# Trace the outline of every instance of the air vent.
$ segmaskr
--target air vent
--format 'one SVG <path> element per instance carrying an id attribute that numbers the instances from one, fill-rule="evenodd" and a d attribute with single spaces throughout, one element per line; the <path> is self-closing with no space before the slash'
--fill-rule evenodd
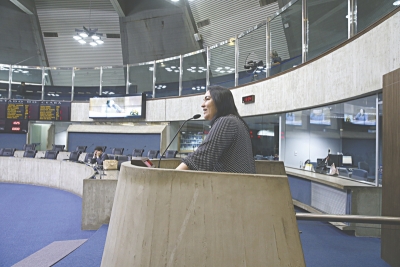
<path id="1" fill-rule="evenodd" d="M 259 0 L 260 7 L 265 6 L 271 4 L 275 2 L 277 2 L 277 0 Z"/>
<path id="2" fill-rule="evenodd" d="M 44 37 L 58 37 L 58 33 L 56 32 L 43 32 Z"/>
<path id="3" fill-rule="evenodd" d="M 210 24 L 210 20 L 208 19 L 207 19 L 197 22 L 197 27 L 200 28 Z"/>
<path id="4" fill-rule="evenodd" d="M 120 34 L 106 34 L 106 37 L 109 38 L 120 38 Z"/>

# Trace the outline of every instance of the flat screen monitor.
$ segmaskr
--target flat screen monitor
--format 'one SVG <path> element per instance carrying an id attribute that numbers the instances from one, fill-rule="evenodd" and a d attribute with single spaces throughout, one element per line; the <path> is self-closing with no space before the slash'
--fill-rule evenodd
<path id="1" fill-rule="evenodd" d="M 352 166 L 352 156 L 343 156 L 342 159 L 342 164 L 344 165 L 348 165 Z"/>
<path id="2" fill-rule="evenodd" d="M 329 166 L 330 166 L 334 163 L 336 168 L 337 167 L 342 166 L 342 163 L 343 155 L 331 154 L 329 154 L 328 165 Z"/>
<path id="3" fill-rule="evenodd" d="M 122 97 L 112 97 L 108 96 L 106 97 L 90 98 L 89 107 L 89 118 L 145 118 L 146 112 L 146 95 L 143 93 L 135 95 Z"/>
<path id="4" fill-rule="evenodd" d="M 349 104 L 345 103 L 344 106 L 344 121 L 348 123 L 360 125 L 376 125 L 376 108 L 374 107 L 367 107 Z"/>
<path id="5" fill-rule="evenodd" d="M 330 117 L 331 117 L 329 108 L 320 108 L 316 109 L 313 109 L 310 114 L 310 124 L 329 125 L 331 125 L 331 121 Z"/>
<path id="6" fill-rule="evenodd" d="M 292 125 L 301 126 L 302 124 L 302 111 L 298 111 L 296 112 L 292 112 L 286 113 L 286 125 Z"/>

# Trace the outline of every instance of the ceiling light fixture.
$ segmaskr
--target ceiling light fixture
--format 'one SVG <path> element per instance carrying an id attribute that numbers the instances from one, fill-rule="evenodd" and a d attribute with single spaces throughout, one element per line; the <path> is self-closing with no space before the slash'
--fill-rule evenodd
<path id="1" fill-rule="evenodd" d="M 394 7 L 395 6 L 399 6 L 400 4 L 400 0 L 396 0 L 398 1 L 393 2 Z"/>
<path id="2" fill-rule="evenodd" d="M 103 35 L 104 34 L 96 32 L 99 30 L 96 28 L 90 28 L 91 16 L 91 0 L 90 2 L 89 22 L 89 26 L 87 29 L 84 25 L 82 29 L 75 29 L 75 33 L 77 34 L 72 37 L 81 44 L 86 44 L 88 41 L 91 46 L 97 46 L 98 44 L 102 44 L 105 42 L 101 39 Z M 87 38 L 87 40 L 84 39 Z"/>

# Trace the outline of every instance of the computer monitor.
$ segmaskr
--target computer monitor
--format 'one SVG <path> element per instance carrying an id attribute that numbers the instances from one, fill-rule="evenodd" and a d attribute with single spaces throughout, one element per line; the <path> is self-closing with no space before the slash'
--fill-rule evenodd
<path id="1" fill-rule="evenodd" d="M 352 156 L 342 156 L 342 164 L 345 165 L 351 166 L 353 165 L 352 162 Z"/>
<path id="2" fill-rule="evenodd" d="M 330 166 L 334 163 L 336 168 L 337 167 L 342 166 L 342 163 L 343 155 L 331 154 L 329 154 L 328 165 L 329 166 Z"/>

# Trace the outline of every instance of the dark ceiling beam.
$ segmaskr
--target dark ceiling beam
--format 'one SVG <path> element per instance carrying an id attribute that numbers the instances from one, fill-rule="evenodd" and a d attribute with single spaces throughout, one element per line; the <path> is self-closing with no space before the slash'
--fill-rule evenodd
<path id="1" fill-rule="evenodd" d="M 119 16 L 120 17 L 124 17 L 126 16 L 125 7 L 125 0 L 110 0 L 111 3 L 115 10 Z"/>
<path id="2" fill-rule="evenodd" d="M 36 14 L 35 13 L 35 5 L 34 0 L 10 0 L 10 2 L 11 2 L 19 8 L 24 12 L 27 14 L 32 15 Z"/>

